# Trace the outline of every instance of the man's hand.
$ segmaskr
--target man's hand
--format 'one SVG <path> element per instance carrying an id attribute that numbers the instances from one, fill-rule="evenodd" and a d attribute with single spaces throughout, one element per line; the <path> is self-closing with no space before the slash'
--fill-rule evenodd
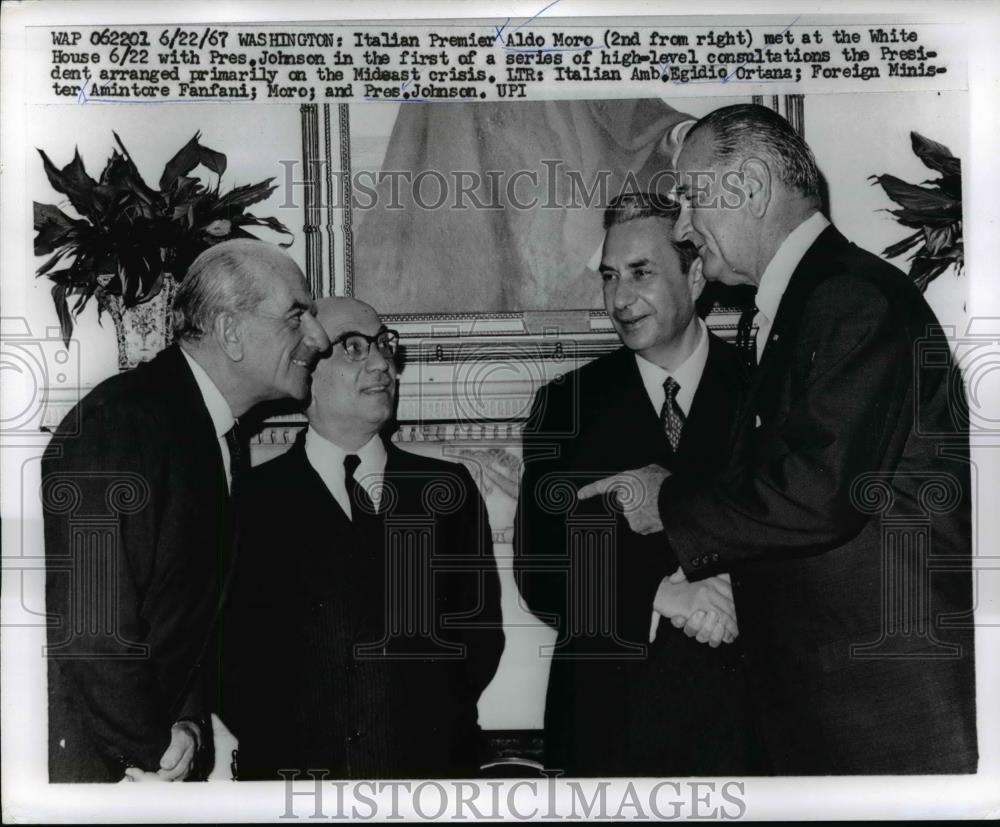
<path id="1" fill-rule="evenodd" d="M 661 615 L 669 617 L 675 628 L 684 628 L 685 634 L 713 647 L 733 641 L 739 635 L 729 576 L 724 574 L 690 584 L 681 571 L 662 580 L 654 598 L 654 609 Z"/>
<path id="2" fill-rule="evenodd" d="M 160 760 L 160 769 L 154 773 L 132 767 L 125 770 L 126 777 L 132 782 L 158 781 L 171 782 L 185 779 L 194 767 L 194 761 L 201 744 L 201 735 L 198 725 L 192 721 L 185 720 L 174 724 L 171 729 L 171 741 Z"/>
<path id="3" fill-rule="evenodd" d="M 670 476 L 670 472 L 661 466 L 653 464 L 641 468 L 620 473 L 583 486 L 578 493 L 579 500 L 583 500 L 610 492 L 616 496 L 631 529 L 638 534 L 652 534 L 663 530 L 658 508 L 658 497 L 660 488 L 664 480 Z"/>

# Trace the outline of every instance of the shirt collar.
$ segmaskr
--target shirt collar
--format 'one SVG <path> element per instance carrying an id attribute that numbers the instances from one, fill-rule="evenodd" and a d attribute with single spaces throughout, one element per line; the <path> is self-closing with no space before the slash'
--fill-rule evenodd
<path id="1" fill-rule="evenodd" d="M 686 360 L 673 371 L 668 371 L 635 353 L 635 358 L 644 386 L 657 412 L 661 409 L 665 395 L 663 385 L 667 377 L 673 377 L 680 387 L 677 396 L 677 401 L 684 415 L 688 413 L 707 361 L 709 349 L 709 339 L 705 323 L 699 317 L 697 321 L 699 338 L 695 348 Z"/>
<path id="2" fill-rule="evenodd" d="M 184 356 L 196 382 L 215 429 L 217 437 L 222 437 L 233 428 L 235 421 L 231 408 L 204 368 L 181 346 L 180 351 Z"/>
<path id="3" fill-rule="evenodd" d="M 794 271 L 809 248 L 830 223 L 820 212 L 815 212 L 796 227 L 784 240 L 768 264 L 763 274 L 757 291 L 755 303 L 759 311 L 771 321 L 775 319 L 780 302 Z"/>
<path id="4" fill-rule="evenodd" d="M 373 474 L 380 474 L 384 470 L 387 460 L 386 448 L 379 434 L 374 435 L 364 446 L 354 451 L 348 451 L 324 437 L 311 424 L 306 431 L 305 446 L 307 457 L 315 469 L 326 471 L 339 471 L 342 477 L 344 470 L 344 458 L 351 454 L 356 454 L 360 461 L 359 467 L 355 474 L 356 479 Z"/>

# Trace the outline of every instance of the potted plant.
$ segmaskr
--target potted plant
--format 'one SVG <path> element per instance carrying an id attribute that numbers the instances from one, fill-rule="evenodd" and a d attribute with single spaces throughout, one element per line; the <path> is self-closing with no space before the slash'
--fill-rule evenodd
<path id="1" fill-rule="evenodd" d="M 55 205 L 34 202 L 35 256 L 51 256 L 36 272 L 49 278 L 63 340 L 68 345 L 75 319 L 93 297 L 98 301 L 98 320 L 106 310 L 114 320 L 119 347 L 119 365 L 123 370 L 153 356 L 173 338 L 168 317 L 174 290 L 195 257 L 210 246 L 226 239 L 255 237 L 244 228 L 259 225 L 289 236 L 293 235 L 277 218 L 253 216 L 246 208 L 269 197 L 275 188 L 271 179 L 221 192 L 221 179 L 227 167 L 227 156 L 200 144 L 198 132 L 165 165 L 156 190 L 146 184 L 118 135 L 113 133 L 117 146 L 97 181 L 88 176 L 78 150 L 69 164 L 58 170 L 43 150 L 39 150 L 48 180 L 54 189 L 66 196 L 79 218 L 72 217 Z M 200 165 L 219 176 L 213 188 L 188 174 Z"/>
<path id="2" fill-rule="evenodd" d="M 908 259 L 911 263 L 909 274 L 921 291 L 925 291 L 931 281 L 953 266 L 960 276 L 964 267 L 961 161 L 945 146 L 914 132 L 910 132 L 912 149 L 925 166 L 940 174 L 939 178 L 924 181 L 919 184 L 911 184 L 888 174 L 870 176 L 900 208 L 888 210 L 899 223 L 917 231 L 883 250 L 882 256 L 893 258 L 917 246 Z"/>

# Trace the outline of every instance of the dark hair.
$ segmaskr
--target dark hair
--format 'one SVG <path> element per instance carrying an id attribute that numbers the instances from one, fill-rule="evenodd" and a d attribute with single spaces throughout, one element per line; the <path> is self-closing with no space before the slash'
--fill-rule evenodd
<path id="1" fill-rule="evenodd" d="M 817 206 L 821 203 L 820 175 L 812 152 L 802 138 L 785 119 L 768 107 L 754 104 L 737 104 L 715 110 L 698 121 L 687 134 L 684 141 L 689 141 L 698 132 L 708 132 L 713 139 L 713 156 L 716 161 L 738 162 L 753 157 L 761 158 L 785 186 L 816 202 Z"/>
<path id="2" fill-rule="evenodd" d="M 254 310 L 264 299 L 260 277 L 254 266 L 262 261 L 267 262 L 275 253 L 273 246 L 262 241 L 247 239 L 234 239 L 217 244 L 202 252 L 191 265 L 175 296 L 172 313 L 174 335 L 177 340 L 199 340 L 210 331 L 218 314 L 223 312 L 244 313 Z"/>
<path id="3" fill-rule="evenodd" d="M 671 197 L 657 193 L 637 192 L 627 192 L 616 196 L 605 210 L 603 224 L 606 231 L 612 226 L 644 218 L 660 218 L 669 221 L 672 227 L 679 218 L 681 209 L 679 203 Z M 674 242 L 671 238 L 671 243 L 678 255 L 683 272 L 688 272 L 697 255 L 697 248 L 690 242 Z"/>

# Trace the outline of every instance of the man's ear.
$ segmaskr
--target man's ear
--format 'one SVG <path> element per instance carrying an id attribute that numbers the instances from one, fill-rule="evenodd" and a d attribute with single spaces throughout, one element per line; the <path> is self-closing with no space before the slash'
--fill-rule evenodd
<path id="1" fill-rule="evenodd" d="M 693 301 L 697 301 L 706 286 L 706 281 L 703 272 L 703 264 L 701 258 L 697 257 L 691 264 L 688 273 L 688 281 L 692 299 Z"/>
<path id="2" fill-rule="evenodd" d="M 772 180 L 770 170 L 762 160 L 755 158 L 750 158 L 743 161 L 741 165 L 741 171 L 744 181 L 747 200 L 746 206 L 751 215 L 758 219 L 763 217 L 767 209 L 772 193 Z"/>
<path id="3" fill-rule="evenodd" d="M 213 335 L 220 347 L 232 361 L 239 362 L 244 358 L 245 352 L 240 322 L 236 315 L 231 312 L 223 311 L 216 316 L 213 327 Z"/>

